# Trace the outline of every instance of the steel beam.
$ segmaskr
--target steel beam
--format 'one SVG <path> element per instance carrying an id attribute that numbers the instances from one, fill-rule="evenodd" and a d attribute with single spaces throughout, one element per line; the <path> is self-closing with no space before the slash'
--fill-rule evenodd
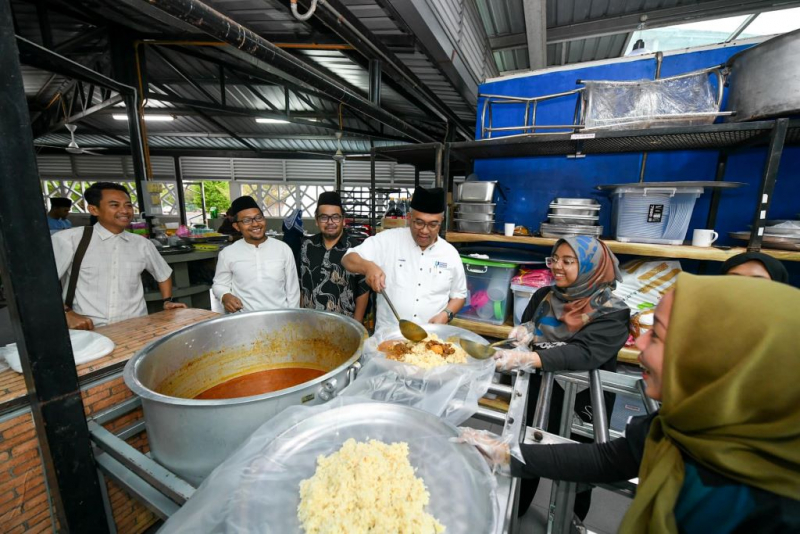
<path id="1" fill-rule="evenodd" d="M 546 0 L 523 0 L 523 7 L 526 30 L 526 38 L 529 61 L 529 66 L 531 70 L 537 70 L 545 68 L 547 64 L 546 36 L 547 32 L 546 23 Z"/>
<path id="2" fill-rule="evenodd" d="M 243 26 L 197 0 L 150 0 L 150 4 L 222 41 L 227 43 L 255 58 L 274 66 L 284 74 L 308 84 L 372 118 L 393 128 L 417 141 L 434 141 L 428 135 L 406 122 L 374 105 L 364 98 L 349 91 L 321 72 L 310 67 Z"/>
<path id="3" fill-rule="evenodd" d="M 260 148 L 255 146 L 239 136 L 237 134 L 215 119 L 198 107 L 196 110 L 199 115 L 237 141 L 246 148 L 255 152 L 261 152 Z M 165 86 L 161 86 L 161 90 L 171 94 L 176 97 L 178 96 L 172 90 Z"/>
<path id="4" fill-rule="evenodd" d="M 141 94 L 135 89 L 124 95 L 125 101 L 129 139 L 137 193 L 138 208 L 140 214 L 145 214 L 145 195 L 144 184 L 149 178 L 149 155 L 147 151 L 146 134 L 143 130 L 143 121 L 140 115 Z M 132 86 L 136 86 L 138 82 L 136 72 L 137 63 L 135 54 L 134 41 L 128 32 L 121 28 L 115 28 L 109 31 L 109 40 L 114 76 Z"/>
<path id="5" fill-rule="evenodd" d="M 17 35 L 16 42 L 19 49 L 19 62 L 50 72 L 59 74 L 77 80 L 98 85 L 124 94 L 133 93 L 134 87 L 120 83 L 117 81 L 34 43 Z"/>
<path id="6" fill-rule="evenodd" d="M 779 3 L 760 0 L 714 0 L 649 11 L 641 11 L 613 17 L 608 17 L 567 25 L 551 27 L 547 29 L 547 40 L 548 44 L 635 31 L 644 24 L 646 29 L 651 29 L 690 22 L 783 9 L 800 6 L 800 1 L 794 0 Z M 527 41 L 525 32 L 490 38 L 490 45 L 494 51 L 525 46 Z"/>
<path id="7" fill-rule="evenodd" d="M 53 50 L 58 53 L 64 55 L 69 53 L 92 41 L 105 37 L 107 34 L 107 28 L 101 26 L 87 31 L 83 31 L 76 36 L 55 46 Z"/>
<path id="8" fill-rule="evenodd" d="M 770 141 L 759 190 L 759 201 L 753 217 L 751 235 L 747 247 L 748 251 L 760 251 L 762 242 L 766 219 L 772 200 L 773 194 L 786 137 L 789 121 L 788 117 L 775 120 L 775 125 L 770 135 Z"/>
<path id="9" fill-rule="evenodd" d="M 471 125 L 467 125 L 442 101 L 438 95 L 424 84 L 413 71 L 409 68 L 339 0 L 327 0 L 319 6 L 314 16 L 321 21 L 330 29 L 351 45 L 368 60 L 381 60 L 381 67 L 386 73 L 388 78 L 392 78 L 395 82 L 408 92 L 421 96 L 420 100 L 425 103 L 425 107 L 445 120 L 452 120 L 469 140 L 475 136 L 471 130 Z M 299 4 L 307 8 L 310 0 L 299 0 Z"/>
<path id="10" fill-rule="evenodd" d="M 69 123 L 75 123 L 99 112 L 109 108 L 123 101 L 124 97 L 118 94 L 94 106 L 88 108 L 81 112 L 75 114 L 52 125 L 47 127 L 45 131 L 34 131 L 34 137 L 36 138 L 51 133 Z"/>
<path id="11" fill-rule="evenodd" d="M 475 107 L 477 103 L 478 82 L 483 80 L 477 80 L 458 50 L 454 47 L 432 8 L 432 4 L 425 0 L 383 0 L 390 4 L 409 27 L 413 28 L 418 40 L 427 51 L 429 56 L 470 107 Z"/>
<path id="12" fill-rule="evenodd" d="M 376 105 L 380 107 L 381 87 L 381 60 L 369 60 L 369 100 Z"/>
<path id="13" fill-rule="evenodd" d="M 308 121 L 294 116 L 288 117 L 282 112 L 276 113 L 264 112 L 252 109 L 231 107 L 183 98 L 170 93 L 166 95 L 151 93 L 149 99 L 187 106 L 196 110 L 213 111 L 224 114 L 246 116 L 255 118 L 260 117 L 285 120 L 295 124 L 333 131 L 340 131 L 340 127 L 324 123 Z M 407 139 L 393 135 L 367 131 L 359 129 L 345 127 L 343 131 L 350 134 L 389 140 L 406 141 Z M 161 88 L 163 85 L 153 82 L 154 86 Z M 203 116 L 210 116 L 207 112 Z"/>
<path id="14" fill-rule="evenodd" d="M 9 1 L 0 0 L 0 69 L 3 74 L 0 84 L 0 166 L 0 258 L 0 271 L 9 299 L 8 303 L 46 477 L 60 527 L 65 532 L 91 533 L 108 531 L 80 390 L 61 299 L 61 291 L 44 210 L 27 105 Z"/>

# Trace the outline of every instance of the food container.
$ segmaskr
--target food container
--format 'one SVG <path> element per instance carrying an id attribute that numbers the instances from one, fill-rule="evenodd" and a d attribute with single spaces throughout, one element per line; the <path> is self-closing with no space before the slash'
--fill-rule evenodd
<path id="1" fill-rule="evenodd" d="M 456 194 L 454 198 L 454 202 L 474 202 L 487 203 L 491 202 L 497 181 L 470 181 L 459 184 L 456 188 Z"/>
<path id="2" fill-rule="evenodd" d="M 494 213 L 496 204 L 492 203 L 477 203 L 455 202 L 456 212 L 460 214 L 475 213 Z"/>
<path id="3" fill-rule="evenodd" d="M 592 206 L 599 205 L 599 203 L 596 199 L 588 198 L 579 198 L 557 197 L 554 202 L 556 204 L 568 206 L 570 205 L 579 206 Z"/>
<path id="4" fill-rule="evenodd" d="M 473 320 L 498 325 L 504 324 L 509 308 L 510 282 L 517 269 L 517 265 L 513 263 L 496 262 L 461 256 L 467 280 L 468 292 L 467 302 L 457 316 Z M 473 296 L 481 296 L 480 300 L 471 298 Z"/>
<path id="5" fill-rule="evenodd" d="M 621 242 L 654 243 L 658 244 L 683 245 L 696 200 L 704 191 L 703 187 L 616 187 L 612 193 L 613 205 L 612 219 L 615 230 L 615 238 Z"/>
<path id="6" fill-rule="evenodd" d="M 565 205 L 559 204 L 554 202 L 549 205 L 550 209 L 550 214 L 558 215 L 581 216 L 594 216 L 598 215 L 600 209 L 599 205 L 595 206 Z"/>
<path id="7" fill-rule="evenodd" d="M 582 235 L 588 235 L 598 237 L 602 236 L 603 226 L 577 225 L 551 224 L 542 222 L 540 227 L 541 237 L 558 238 Z"/>
<path id="8" fill-rule="evenodd" d="M 599 219 L 599 216 L 583 215 L 567 215 L 557 216 L 549 215 L 548 218 L 549 223 L 553 224 L 574 225 L 595 225 Z"/>
<path id="9" fill-rule="evenodd" d="M 482 222 L 478 221 L 471 221 L 459 219 L 454 219 L 456 230 L 460 232 L 484 234 L 491 234 L 494 226 L 494 221 L 486 221 Z"/>
<path id="10" fill-rule="evenodd" d="M 259 426 L 289 406 L 319 404 L 336 396 L 354 377 L 367 333 L 360 323 L 343 315 L 307 309 L 291 309 L 232 314 L 195 324 L 158 339 L 130 359 L 123 372 L 126 385 L 141 398 L 148 440 L 153 459 L 188 482 L 197 485 Z M 323 375 L 292 387 L 255 396 L 201 401 L 194 396 L 233 378 L 260 371 L 287 367 L 304 367 L 327 371 Z"/>
<path id="11" fill-rule="evenodd" d="M 537 288 L 515 284 L 510 285 L 514 298 L 513 305 L 513 319 L 515 327 L 521 323 L 522 316 Z"/>
<path id="12" fill-rule="evenodd" d="M 460 213 L 458 215 L 459 219 L 457 220 L 465 221 L 494 222 L 494 213 Z"/>

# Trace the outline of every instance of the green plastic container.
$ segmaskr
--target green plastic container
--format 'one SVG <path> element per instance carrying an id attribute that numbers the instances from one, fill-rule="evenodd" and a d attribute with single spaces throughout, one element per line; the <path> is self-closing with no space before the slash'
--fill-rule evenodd
<path id="1" fill-rule="evenodd" d="M 510 282 L 517 270 L 517 264 L 486 260 L 462 256 L 468 287 L 468 295 L 466 304 L 457 315 L 462 318 L 498 325 L 504 324 L 510 310 Z"/>

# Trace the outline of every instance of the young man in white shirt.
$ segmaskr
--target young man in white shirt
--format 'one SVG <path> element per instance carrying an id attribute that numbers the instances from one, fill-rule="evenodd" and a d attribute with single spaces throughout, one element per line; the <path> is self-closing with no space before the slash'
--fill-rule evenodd
<path id="1" fill-rule="evenodd" d="M 418 186 L 412 198 L 410 227 L 386 230 L 365 240 L 362 244 L 348 251 L 341 262 L 348 271 L 365 275 L 367 283 L 376 293 L 385 290 L 401 318 L 418 323 L 448 323 L 463 306 L 467 295 L 466 277 L 460 256 L 453 246 L 437 236 L 444 219 L 444 191 L 440 188 L 426 190 Z M 376 331 L 397 326 L 397 321 L 384 299 L 378 295 Z"/>
<path id="2" fill-rule="evenodd" d="M 278 239 L 271 239 L 266 236 L 266 221 L 262 211 L 254 199 L 248 195 L 234 199 L 228 212 L 234 218 L 233 227 L 242 234 L 243 238 L 222 250 L 219 255 L 212 290 L 214 294 L 222 303 L 227 313 L 288 308 L 298 308 L 300 304 L 300 291 L 295 260 L 290 247 Z"/>
<path id="3" fill-rule="evenodd" d="M 108 182 L 98 182 L 89 187 L 84 194 L 89 212 L 99 220 L 93 225 L 91 239 L 80 266 L 72 308 L 65 307 L 68 327 L 72 329 L 90 329 L 130 318 L 147 315 L 147 310 L 141 278 L 142 271 L 147 270 L 157 281 L 164 303 L 164 309 L 186 308 L 184 304 L 173 302 L 172 293 L 171 269 L 160 255 L 153 244 L 145 238 L 125 231 L 133 216 L 133 206 L 126 188 L 120 184 Z M 70 278 L 75 254 L 85 231 L 83 227 L 59 231 L 52 236 L 58 277 L 67 282 Z M 64 297 L 68 286 L 64 283 Z"/>

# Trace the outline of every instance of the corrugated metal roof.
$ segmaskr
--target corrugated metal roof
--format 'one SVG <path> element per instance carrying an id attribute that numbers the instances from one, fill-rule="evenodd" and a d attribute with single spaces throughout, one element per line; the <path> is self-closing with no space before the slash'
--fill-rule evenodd
<path id="1" fill-rule="evenodd" d="M 728 16 L 732 13 L 750 13 L 797 4 L 791 1 L 778 3 L 771 0 L 723 3 L 716 0 L 639 0 L 635 2 L 623 0 L 546 0 L 546 23 L 548 34 L 547 65 L 552 66 L 618 57 L 624 53 L 626 40 L 640 22 L 639 15 L 644 16 L 642 22 L 649 27 L 677 24 L 694 20 Z M 488 37 L 498 43 L 504 43 L 495 47 L 494 57 L 500 71 L 528 70 L 529 66 L 526 41 L 523 0 L 476 0 Z M 620 26 L 621 16 L 625 21 L 625 27 Z"/>
<path id="2" fill-rule="evenodd" d="M 150 147 L 154 149 L 194 149 L 217 150 L 243 150 L 242 145 L 235 138 L 215 136 L 204 137 L 200 136 L 161 136 L 154 134 L 149 137 Z M 286 138 L 284 139 L 249 137 L 242 138 L 262 150 L 271 151 L 281 151 L 316 152 L 332 155 L 337 149 L 337 143 L 335 139 Z M 107 136 L 87 134 L 79 135 L 75 137 L 79 146 L 85 148 L 101 147 L 110 148 L 127 148 L 127 144 L 119 140 Z M 368 153 L 371 149 L 368 141 L 343 138 L 341 142 L 343 152 L 350 154 Z M 70 142 L 69 134 L 53 133 L 42 137 L 36 140 L 37 146 L 64 147 Z M 404 143 L 390 141 L 374 141 L 375 147 L 394 146 Z M 128 136 L 121 136 L 127 141 Z"/>
<path id="3" fill-rule="evenodd" d="M 142 46 L 144 73 L 151 91 L 146 109 L 170 111 L 176 120 L 166 123 L 147 122 L 147 131 L 153 147 L 243 149 L 242 143 L 228 135 L 232 132 L 265 149 L 287 149 L 287 140 L 281 137 L 296 136 L 293 150 L 336 150 L 328 144 L 322 148 L 307 136 L 329 136 L 339 122 L 339 105 L 335 102 L 310 96 L 301 98 L 294 91 L 289 94 L 289 111 L 304 120 L 318 119 L 320 126 L 294 124 L 257 124 L 252 116 L 228 114 L 222 109 L 196 108 L 185 102 L 169 102 L 170 95 L 177 95 L 185 101 L 207 102 L 219 106 L 224 102 L 219 83 L 219 66 L 165 46 Z M 185 25 L 170 27 L 171 18 L 148 4 L 87 0 L 74 0 L 69 8 L 76 18 L 65 15 L 65 11 L 51 10 L 50 17 L 54 27 L 64 28 L 55 36 L 58 44 L 92 28 L 91 20 L 120 24 L 152 34 L 185 35 L 190 39 L 204 39 L 201 32 Z M 295 20 L 283 0 L 209 0 L 209 5 L 277 43 L 283 35 L 290 42 L 310 40 L 316 32 L 305 23 Z M 224 106 L 274 117 L 285 113 L 284 87 L 254 80 L 231 69 L 226 69 Z M 399 59 L 467 123 L 474 121 L 474 110 L 427 55 L 417 52 L 398 54 Z M 302 56 L 311 64 L 331 72 L 364 95 L 368 92 L 368 72 L 344 53 L 334 50 L 297 50 L 290 53 Z M 84 146 L 120 146 L 121 142 L 112 136 L 127 139 L 126 121 L 114 121 L 109 115 L 123 112 L 120 105 L 83 118 L 79 123 L 78 143 Z M 405 25 L 394 21 L 375 0 L 342 0 L 370 31 L 380 36 L 407 36 Z M 431 126 L 430 121 L 438 121 L 432 130 L 445 128 L 427 109 L 422 110 L 385 84 L 381 96 L 382 106 L 416 126 Z M 28 68 L 25 73 L 26 92 L 31 99 L 38 95 L 37 106 L 45 105 L 61 86 L 72 81 Z M 27 37 L 36 42 L 41 42 L 35 5 L 19 0 L 13 0 L 15 14 L 21 17 Z M 215 47 L 197 47 L 192 50 L 231 67 L 248 64 Z M 345 109 L 343 119 L 344 127 L 366 131 L 372 128 Z M 62 143 L 68 133 L 60 131 L 36 140 L 41 144 Z M 364 152 L 369 148 L 363 135 L 351 151 Z M 94 103 L 101 101 L 100 92 L 95 92 Z M 164 58 L 175 65 L 183 74 L 168 64 Z M 109 136 L 97 136 L 98 131 L 106 132 Z M 158 135 L 167 133 L 200 135 Z M 273 74 L 264 73 L 263 78 L 272 78 Z M 77 21 L 85 14 L 86 22 Z M 385 133 L 396 134 L 390 127 Z M 200 83 L 201 90 L 190 82 Z M 47 91 L 40 91 L 48 82 Z"/>

